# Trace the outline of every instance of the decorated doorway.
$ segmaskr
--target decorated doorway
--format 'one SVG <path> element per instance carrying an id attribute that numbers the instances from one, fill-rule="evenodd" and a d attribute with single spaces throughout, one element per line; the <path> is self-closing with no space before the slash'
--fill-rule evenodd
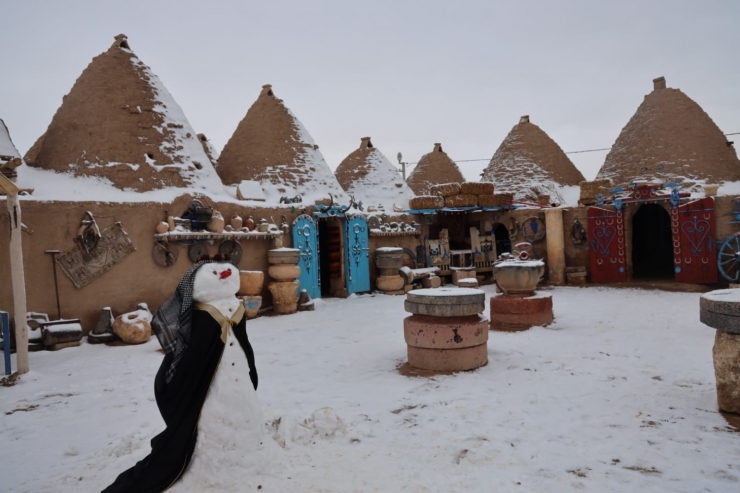
<path id="1" fill-rule="evenodd" d="M 654 203 L 640 205 L 632 220 L 632 249 L 633 277 L 639 279 L 655 279 L 674 280 L 674 264 L 670 215 L 662 205 Z"/>
<path id="2" fill-rule="evenodd" d="M 299 294 L 304 288 L 311 298 L 321 298 L 321 286 L 319 278 L 320 266 L 319 262 L 318 237 L 318 232 L 316 223 L 309 215 L 303 214 L 296 218 L 293 224 L 293 242 L 294 248 L 298 249 L 300 256 L 299 265 L 301 272 L 298 279 L 299 283 Z"/>
<path id="3" fill-rule="evenodd" d="M 590 250 L 591 283 L 610 283 L 627 281 L 627 275 L 623 216 L 621 210 L 615 211 L 592 206 L 588 210 L 588 234 Z"/>
<path id="4" fill-rule="evenodd" d="M 367 221 L 364 217 L 357 215 L 347 219 L 345 226 L 345 266 L 346 286 L 348 294 L 370 291 L 369 258 L 369 234 Z"/>
<path id="5" fill-rule="evenodd" d="M 673 208 L 671 220 L 674 250 L 674 264 L 675 278 L 676 282 L 697 283 L 718 283 L 717 252 L 715 226 L 715 216 L 714 199 L 711 197 L 701 198 Z"/>
<path id="6" fill-rule="evenodd" d="M 493 232 L 495 237 L 496 245 L 496 249 L 497 255 L 499 255 L 506 252 L 511 253 L 512 251 L 512 247 L 508 228 L 504 224 L 500 223 L 496 223 L 493 228 Z"/>

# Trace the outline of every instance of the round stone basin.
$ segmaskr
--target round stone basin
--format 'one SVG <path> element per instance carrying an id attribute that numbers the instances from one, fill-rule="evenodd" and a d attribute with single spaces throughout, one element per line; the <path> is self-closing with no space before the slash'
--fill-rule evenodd
<path id="1" fill-rule="evenodd" d="M 507 260 L 497 264 L 494 268 L 494 277 L 499 286 L 506 294 L 513 295 L 528 295 L 534 292 L 539 281 L 543 275 L 545 270 L 544 262 L 537 260 Z"/>

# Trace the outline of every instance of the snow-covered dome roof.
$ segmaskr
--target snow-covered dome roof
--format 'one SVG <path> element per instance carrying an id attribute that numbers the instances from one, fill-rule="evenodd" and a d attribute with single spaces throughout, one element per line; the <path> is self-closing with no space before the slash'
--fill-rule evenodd
<path id="1" fill-rule="evenodd" d="M 464 182 L 464 177 L 455 162 L 443 151 L 441 143 L 435 143 L 433 151 L 423 156 L 409 176 L 406 182 L 416 195 L 428 195 L 430 186 L 439 184 L 455 182 Z"/>
<path id="2" fill-rule="evenodd" d="M 140 192 L 169 188 L 222 188 L 211 162 L 206 155 L 195 133 L 180 107 L 156 75 L 130 49 L 126 35 L 115 36 L 115 41 L 107 51 L 94 58 L 65 97 L 46 131 L 26 154 L 26 162 L 34 167 L 81 176 L 102 178 L 117 189 L 130 189 Z"/>
<path id="3" fill-rule="evenodd" d="M 409 207 L 408 201 L 414 194 L 401 177 L 397 169 L 372 143 L 370 137 L 363 137 L 359 148 L 348 155 L 340 164 L 334 174 L 344 190 L 358 201 L 362 201 L 365 205 L 381 207 L 391 212 L 393 205 L 405 209 Z"/>
<path id="4" fill-rule="evenodd" d="M 724 134 L 704 110 L 695 102 L 678 89 L 667 88 L 665 78 L 654 79 L 654 90 L 646 96 L 615 142 L 596 178 L 609 179 L 616 185 L 626 185 L 636 179 L 669 182 L 685 182 L 689 185 L 740 180 L 740 161 L 734 148 L 729 145 Z"/>
<path id="5" fill-rule="evenodd" d="M 489 164 L 482 173 L 482 181 L 493 182 L 498 190 L 514 193 L 517 200 L 536 202 L 538 194 L 548 194 L 557 201 L 563 202 L 561 190 L 565 186 L 578 186 L 584 177 L 554 140 L 549 137 L 540 127 L 530 122 L 529 116 L 525 114 L 512 129 L 494 154 Z"/>
<path id="6" fill-rule="evenodd" d="M 216 170 L 225 184 L 234 185 L 246 180 L 260 181 L 270 200 L 283 196 L 302 195 L 304 203 L 312 203 L 316 200 L 327 199 L 330 193 L 344 201 L 346 196 L 305 127 L 274 93 L 271 85 L 265 85 L 256 101 L 250 108 L 221 152 Z"/>

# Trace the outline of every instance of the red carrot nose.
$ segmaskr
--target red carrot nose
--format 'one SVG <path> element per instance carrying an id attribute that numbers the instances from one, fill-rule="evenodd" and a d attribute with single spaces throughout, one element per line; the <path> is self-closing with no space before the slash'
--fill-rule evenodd
<path id="1" fill-rule="evenodd" d="M 232 273 L 231 270 L 226 269 L 228 270 L 225 270 L 220 273 L 220 277 L 221 279 L 225 279 L 231 276 Z"/>

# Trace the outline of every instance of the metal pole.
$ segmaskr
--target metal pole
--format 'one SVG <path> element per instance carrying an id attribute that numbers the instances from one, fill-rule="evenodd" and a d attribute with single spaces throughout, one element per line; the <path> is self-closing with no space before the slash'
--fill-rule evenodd
<path id="1" fill-rule="evenodd" d="M 58 287 L 57 273 L 56 268 L 55 255 L 61 252 L 58 250 L 47 250 L 44 252 L 51 255 L 54 280 L 57 309 L 58 316 L 58 320 L 62 320 L 61 314 L 59 294 Z"/>

